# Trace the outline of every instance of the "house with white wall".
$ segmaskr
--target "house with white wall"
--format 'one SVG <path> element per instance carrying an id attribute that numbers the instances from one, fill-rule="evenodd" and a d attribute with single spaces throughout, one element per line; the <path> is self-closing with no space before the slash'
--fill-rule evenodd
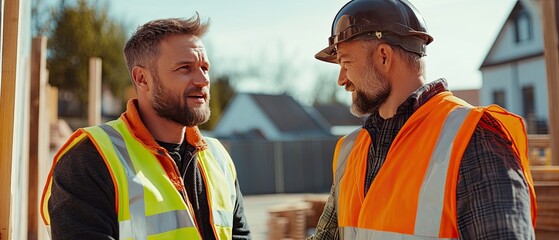
<path id="1" fill-rule="evenodd" d="M 233 98 L 224 111 L 218 122 L 213 130 L 212 135 L 219 138 L 252 139 L 264 139 L 273 141 L 296 140 L 314 138 L 321 138 L 345 135 L 358 128 L 362 125 L 361 120 L 350 113 L 349 107 L 341 104 L 333 104 L 313 106 L 307 106 L 298 102 L 292 97 L 286 94 L 278 95 L 246 93 L 238 93 Z"/>
<path id="2" fill-rule="evenodd" d="M 214 136 L 222 138 L 258 138 L 270 140 L 283 140 L 298 139 L 308 137 L 323 137 L 328 136 L 325 123 L 313 117 L 309 111 L 290 96 L 284 94 L 280 95 L 257 94 L 247 93 L 238 93 L 227 106 L 213 131 Z"/>
<path id="3" fill-rule="evenodd" d="M 548 117 L 548 96 L 542 25 L 541 0 L 519 0 L 513 8 L 480 67 L 482 75 L 482 87 L 480 91 L 480 101 L 481 105 L 497 104 L 525 118 L 528 128 L 528 133 L 546 133 Z"/>

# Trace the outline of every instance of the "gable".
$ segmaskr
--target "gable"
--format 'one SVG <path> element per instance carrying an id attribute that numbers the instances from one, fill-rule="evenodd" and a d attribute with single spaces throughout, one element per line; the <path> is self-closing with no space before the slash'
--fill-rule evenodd
<path id="1" fill-rule="evenodd" d="M 237 135 L 241 134 L 254 133 L 256 131 L 267 138 L 277 138 L 280 134 L 276 126 L 254 101 L 249 94 L 237 94 L 227 106 L 220 118 L 213 132 L 214 135 L 220 137 Z"/>
<path id="2" fill-rule="evenodd" d="M 480 69 L 487 67 L 503 64 L 524 59 L 542 56 L 544 51 L 541 18 L 540 3 L 532 0 L 518 1 L 514 6 L 498 34 L 497 37 L 480 67 Z"/>
<path id="3" fill-rule="evenodd" d="M 282 139 L 305 136 L 324 136 L 329 135 L 326 124 L 322 123 L 303 106 L 290 96 L 286 95 L 274 95 L 238 93 L 227 106 L 212 133 L 217 137 L 251 138 Z"/>

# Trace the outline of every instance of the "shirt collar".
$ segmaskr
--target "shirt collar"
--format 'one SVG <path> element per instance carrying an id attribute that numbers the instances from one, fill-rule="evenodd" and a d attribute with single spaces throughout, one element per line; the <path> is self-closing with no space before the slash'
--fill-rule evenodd
<path id="1" fill-rule="evenodd" d="M 121 116 L 121 118 L 125 123 L 132 133 L 136 138 L 147 146 L 153 148 L 159 148 L 159 145 L 145 126 L 140 117 L 138 110 L 138 100 L 135 98 L 128 101 L 127 106 L 127 110 Z M 204 150 L 208 146 L 203 137 L 197 126 L 192 127 L 187 127 L 186 130 L 185 137 L 188 143 L 193 146 L 200 150 Z"/>
<path id="2" fill-rule="evenodd" d="M 394 117 L 398 117 L 403 115 L 408 117 L 431 98 L 437 94 L 444 91 L 448 91 L 448 86 L 447 81 L 443 78 L 434 81 L 426 84 L 422 86 L 412 93 L 397 109 L 396 113 Z M 378 109 L 369 116 L 365 122 L 365 126 L 370 125 L 377 125 L 385 120 L 380 116 Z"/>

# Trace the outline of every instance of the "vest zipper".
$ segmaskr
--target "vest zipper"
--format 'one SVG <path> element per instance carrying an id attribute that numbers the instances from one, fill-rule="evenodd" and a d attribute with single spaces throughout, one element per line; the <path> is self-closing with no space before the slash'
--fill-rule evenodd
<path id="1" fill-rule="evenodd" d="M 201 238 L 203 236 L 198 227 L 197 219 L 195 214 L 193 210 L 193 207 L 189 199 L 184 182 L 184 178 L 181 174 L 178 167 L 176 163 L 169 154 L 166 149 L 159 149 L 158 152 L 159 153 L 165 157 L 172 162 L 175 171 L 180 178 L 181 182 L 182 188 L 179 192 L 183 197 L 183 199 L 194 222 L 198 233 Z M 195 151 L 191 157 L 190 162 L 195 157 L 199 150 L 195 150 Z"/>

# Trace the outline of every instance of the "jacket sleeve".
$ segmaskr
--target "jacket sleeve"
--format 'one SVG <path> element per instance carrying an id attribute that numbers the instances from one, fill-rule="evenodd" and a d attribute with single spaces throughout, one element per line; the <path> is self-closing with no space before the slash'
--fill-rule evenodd
<path id="1" fill-rule="evenodd" d="M 237 195 L 234 212 L 233 218 L 232 240 L 248 240 L 252 239 L 248 223 L 246 217 L 244 213 L 244 209 L 243 198 L 238 182 L 236 181 L 235 183 Z"/>
<path id="2" fill-rule="evenodd" d="M 334 191 L 335 191 L 334 185 L 332 185 L 331 191 L 326 203 L 322 214 L 317 225 L 316 232 L 311 236 L 306 239 L 309 240 L 335 240 L 339 239 L 338 234 L 339 232 L 338 227 L 336 206 L 334 197 L 335 197 Z"/>
<path id="3" fill-rule="evenodd" d="M 460 239 L 535 239 L 534 232 L 531 220 L 529 189 L 525 179 L 519 159 L 512 149 L 512 143 L 504 136 L 499 123 L 486 113 L 480 121 L 464 153 L 460 167 L 457 189 L 457 217 Z"/>
<path id="4" fill-rule="evenodd" d="M 51 197 L 48 203 L 48 208 L 51 221 L 51 227 L 52 239 L 70 239 L 99 240 L 118 239 L 118 222 L 115 207 L 115 197 L 114 186 L 108 170 L 102 158 L 94 146 L 90 139 L 86 138 L 71 149 L 56 163 L 53 174 Z"/>

